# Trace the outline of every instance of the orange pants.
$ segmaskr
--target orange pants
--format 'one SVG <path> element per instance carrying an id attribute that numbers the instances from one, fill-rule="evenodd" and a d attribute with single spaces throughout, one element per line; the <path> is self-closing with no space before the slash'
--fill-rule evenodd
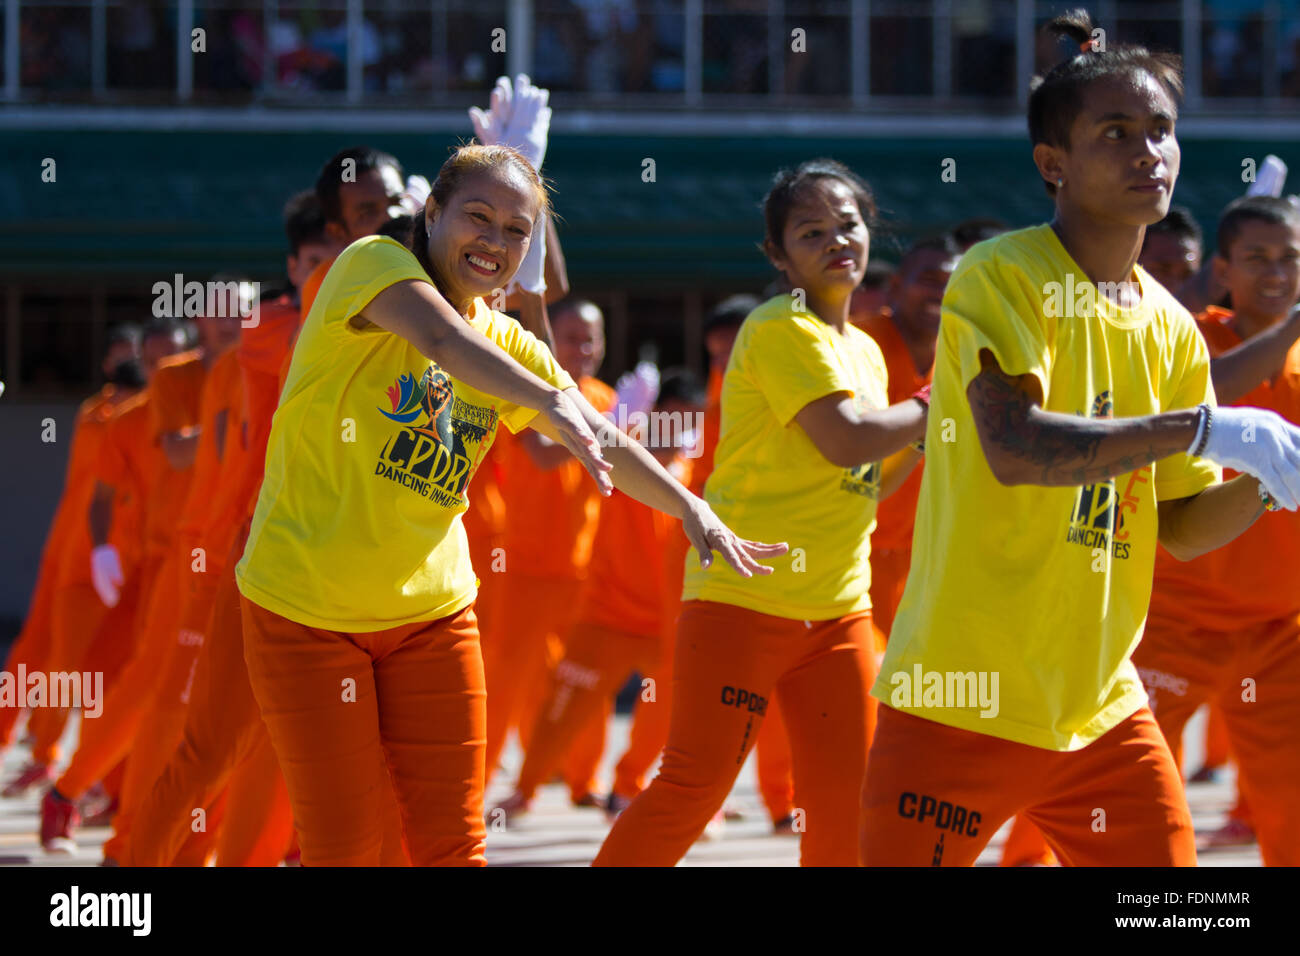
<path id="1" fill-rule="evenodd" d="M 1071 752 L 1051 751 L 953 727 L 882 706 L 862 793 L 862 860 L 869 866 L 970 866 L 1003 822 L 1015 814 L 1025 814 L 1042 832 L 1063 864 L 1093 866 L 1195 866 L 1196 856 L 1191 816 L 1173 759 L 1150 710 L 1141 709 L 1085 748 Z"/>
<path id="2" fill-rule="evenodd" d="M 683 604 L 676 639 L 669 738 L 658 775 L 619 817 L 596 858 L 595 865 L 673 865 L 685 854 L 723 803 L 755 741 L 770 697 L 779 696 L 791 743 L 796 796 L 807 817 L 801 844 L 803 865 L 852 865 L 857 863 L 858 795 L 844 781 L 862 779 L 875 713 L 868 692 L 875 669 L 871 651 L 872 629 L 869 611 L 825 621 L 790 620 L 713 602 L 689 601 Z"/>
<path id="3" fill-rule="evenodd" d="M 1300 821 L 1295 813 L 1300 804 L 1300 643 L 1300 615 L 1260 624 L 1244 625 L 1232 633 L 1187 628 L 1184 624 L 1154 619 L 1148 620 L 1145 635 L 1133 658 L 1148 689 L 1154 713 L 1177 761 L 1181 761 L 1183 731 L 1188 720 L 1201 704 L 1215 702 L 1223 718 L 1231 750 L 1238 767 L 1238 787 L 1257 835 L 1265 866 L 1300 866 Z"/>
<path id="4" fill-rule="evenodd" d="M 656 637 L 616 630 L 587 621 L 578 623 L 570 633 L 564 659 L 550 677 L 550 691 L 537 715 L 515 791 L 531 800 L 540 784 L 545 783 L 590 726 L 595 725 L 603 730 L 608 720 L 612 699 L 634 671 L 647 672 L 655 667 L 660 656 L 660 643 Z"/>
<path id="5" fill-rule="evenodd" d="M 760 794 L 774 824 L 792 815 L 794 808 L 794 788 L 790 744 L 778 701 L 771 698 L 756 743 L 757 778 Z"/>
<path id="6" fill-rule="evenodd" d="M 877 550 L 873 547 L 870 557 L 871 577 L 870 593 L 872 605 L 873 618 L 876 625 L 887 638 L 892 628 L 893 621 L 904 591 L 910 567 L 912 554 L 911 549 L 887 549 Z"/>
<path id="7" fill-rule="evenodd" d="M 1056 862 L 1056 858 L 1042 833 L 1032 821 L 1024 815 L 1017 815 L 1013 821 L 1012 826 L 1002 850 L 1002 855 L 999 865 L 1003 867 L 1010 867 L 1036 865 L 1050 865 Z"/>
<path id="8" fill-rule="evenodd" d="M 407 848 L 415 865 L 485 865 L 485 826 L 483 816 L 484 775 L 485 691 L 476 620 L 471 606 L 443 619 L 368 633 L 343 633 L 308 627 L 279 616 L 241 597 L 245 654 L 250 682 L 285 777 L 304 866 L 379 865 L 383 849 L 383 806 L 389 783 L 382 776 L 380 760 L 386 758 L 400 810 Z"/>
<path id="9" fill-rule="evenodd" d="M 482 649 L 488 694 L 486 766 L 489 781 L 511 731 L 518 730 L 526 750 L 531 722 L 540 708 L 548 687 L 547 675 L 554 662 L 555 644 L 561 646 L 576 620 L 583 586 L 580 581 L 535 578 L 511 573 L 506 582 L 507 591 L 498 606 L 501 619 Z"/>
<path id="10" fill-rule="evenodd" d="M 42 665 L 43 669 L 53 672 L 81 671 L 98 634 L 114 609 L 104 606 L 90 582 L 65 584 L 57 588 L 51 619 L 52 632 L 48 653 Z M 69 714 L 68 708 L 44 707 L 29 718 L 29 730 L 33 738 L 32 759 L 37 764 L 53 764 L 59 757 L 59 745 Z"/>
<path id="11" fill-rule="evenodd" d="M 153 578 L 142 581 L 148 595 L 135 622 L 136 644 L 129 660 L 105 701 L 101 718 L 82 723 L 81 735 L 76 753 L 55 786 L 67 799 L 76 799 L 131 752 L 139 729 L 156 694 L 160 673 L 176 641 L 181 610 L 176 599 L 177 569 L 172 560 L 162 559 Z M 127 792 L 128 782 L 124 779 L 123 794 Z"/>
<path id="12" fill-rule="evenodd" d="M 292 818 L 282 776 L 250 685 L 244 655 L 240 600 L 231 559 L 219 582 L 200 654 L 179 743 L 137 809 L 131 837 L 120 859 L 124 865 L 163 866 L 179 861 L 182 846 L 190 833 L 195 809 L 211 806 L 228 784 L 232 808 L 219 828 L 208 811 L 208 829 L 218 833 L 217 864 L 237 866 L 276 865 L 285 853 L 279 845 L 287 827 L 292 840 Z M 401 843 L 401 826 L 395 800 L 388 798 L 384 805 L 384 865 L 407 865 Z M 246 525 L 231 551 L 232 559 L 242 553 L 248 529 Z"/>
<path id="13" fill-rule="evenodd" d="M 224 867 L 261 867 L 278 866 L 290 849 L 294 835 L 292 812 L 285 783 L 269 736 L 262 732 L 252 749 L 231 775 L 227 795 L 228 803 L 225 816 L 219 829 L 216 850 L 216 865 Z"/>
<path id="14" fill-rule="evenodd" d="M 644 789 L 646 778 L 661 754 L 667 742 L 671 711 L 672 665 L 672 646 L 660 642 L 659 662 L 655 667 L 643 672 L 642 689 L 636 704 L 627 749 L 616 765 L 612 792 L 630 799 L 635 797 Z"/>
<path id="15" fill-rule="evenodd" d="M 52 548 L 56 541 L 47 540 L 29 610 L 20 633 L 8 653 L 2 670 L 15 675 L 20 665 L 29 673 L 40 670 L 53 670 L 45 665 L 52 647 L 52 627 L 56 576 L 59 556 Z M 13 731 L 22 707 L 0 707 L 0 753 L 12 743 Z"/>

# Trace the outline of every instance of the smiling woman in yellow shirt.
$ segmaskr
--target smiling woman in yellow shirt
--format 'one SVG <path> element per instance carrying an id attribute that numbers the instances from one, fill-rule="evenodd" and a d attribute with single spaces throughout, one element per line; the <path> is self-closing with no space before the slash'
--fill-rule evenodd
<path id="1" fill-rule="evenodd" d="M 805 816 L 801 849 L 802 865 L 855 865 L 858 861 L 858 795 L 874 718 L 868 694 L 873 668 L 870 602 L 869 538 L 878 500 L 900 486 L 920 456 L 905 446 L 923 436 L 925 403 L 911 399 L 889 407 L 884 359 L 875 341 L 848 322 L 849 302 L 866 269 L 874 202 L 868 186 L 838 162 L 813 160 L 779 174 L 764 204 L 769 258 L 785 275 L 793 294 L 776 296 L 749 314 L 738 333 L 723 383 L 721 434 L 705 498 L 730 525 L 749 537 L 788 541 L 791 556 L 777 565 L 779 573 L 761 581 L 716 573 L 721 569 L 687 568 L 675 650 L 671 728 L 659 775 L 620 816 L 594 863 L 598 865 L 672 865 L 685 853 L 723 803 L 753 743 L 774 693 L 790 735 L 797 800 Z"/>
<path id="2" fill-rule="evenodd" d="M 484 699 L 482 661 L 473 609 L 476 585 L 462 524 L 470 483 L 498 428 L 532 427 L 569 448 L 607 494 L 612 482 L 631 496 L 682 520 L 684 529 L 706 563 L 716 548 L 741 575 L 771 573 L 755 559 L 782 554 L 784 547 L 741 540 L 585 401 L 545 347 L 513 320 L 487 308 L 482 298 L 505 286 L 519 265 L 548 197 L 529 161 L 507 147 L 461 147 L 443 166 L 408 249 L 379 235 L 355 241 L 334 262 L 305 320 L 272 425 L 266 471 L 246 548 L 237 570 L 250 681 L 286 778 L 304 865 L 379 865 L 383 756 L 390 768 L 411 860 L 417 865 L 483 865 Z"/>

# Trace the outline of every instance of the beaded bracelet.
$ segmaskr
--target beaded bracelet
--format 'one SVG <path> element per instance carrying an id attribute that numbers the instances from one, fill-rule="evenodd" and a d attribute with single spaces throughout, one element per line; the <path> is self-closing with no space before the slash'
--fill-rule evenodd
<path id="1" fill-rule="evenodd" d="M 1258 486 L 1259 495 L 1266 511 L 1274 511 L 1281 510 L 1281 506 L 1277 501 L 1266 489 L 1261 482 Z"/>
<path id="2" fill-rule="evenodd" d="M 1212 406 L 1202 403 L 1198 409 L 1200 414 L 1197 433 L 1189 452 L 1192 457 L 1200 457 L 1203 453 L 1208 442 L 1212 425 L 1213 413 Z"/>

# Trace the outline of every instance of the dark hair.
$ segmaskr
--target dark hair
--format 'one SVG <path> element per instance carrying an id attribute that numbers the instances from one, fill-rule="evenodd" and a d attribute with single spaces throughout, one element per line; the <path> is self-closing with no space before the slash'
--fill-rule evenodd
<path id="1" fill-rule="evenodd" d="M 528 160 L 514 148 L 503 146 L 489 146 L 473 143 L 455 149 L 444 163 L 431 187 L 430 193 L 440 210 L 446 208 L 450 198 L 467 178 L 485 171 L 509 167 L 521 172 L 535 191 L 539 202 L 539 214 L 534 226 L 534 231 L 550 212 L 549 196 L 544 182 Z M 417 260 L 436 285 L 437 278 L 428 257 L 428 232 L 425 214 L 415 214 L 408 244 Z"/>
<path id="2" fill-rule="evenodd" d="M 128 344 L 137 352 L 142 340 L 142 329 L 138 323 L 126 321 L 118 323 L 108 329 L 106 336 L 106 351 L 119 344 Z"/>
<path id="3" fill-rule="evenodd" d="M 342 181 L 344 161 L 352 160 L 354 165 L 353 173 L 359 174 L 388 166 L 394 167 L 400 176 L 404 175 L 400 162 L 393 155 L 368 147 L 358 146 L 342 150 L 329 159 L 320 170 L 314 188 L 326 222 L 342 222 L 341 202 L 339 197 Z"/>
<path id="4" fill-rule="evenodd" d="M 1217 228 L 1216 243 L 1216 255 L 1224 259 L 1228 258 L 1231 246 L 1239 236 L 1243 224 L 1248 221 L 1260 221 L 1271 224 L 1288 226 L 1294 229 L 1300 229 L 1300 210 L 1285 198 L 1268 196 L 1251 196 L 1237 199 L 1227 205 L 1220 216 Z"/>
<path id="5" fill-rule="evenodd" d="M 1078 44 L 1080 51 L 1057 65 L 1044 76 L 1033 78 L 1028 106 L 1028 127 L 1032 145 L 1045 144 L 1068 149 L 1070 129 L 1082 109 L 1085 90 L 1092 83 L 1102 78 L 1134 72 L 1146 72 L 1162 85 L 1177 106 L 1183 94 L 1182 60 L 1177 54 L 1150 51 L 1143 47 L 1130 45 L 1108 46 L 1102 51 L 1090 46 L 1094 27 L 1090 14 L 1084 9 L 1074 9 L 1049 21 L 1043 29 Z M 1055 184 L 1045 183 L 1048 193 L 1055 196 Z"/>
<path id="6" fill-rule="evenodd" d="M 783 249 L 782 239 L 791 208 L 807 190 L 821 180 L 830 179 L 837 180 L 849 188 L 867 227 L 875 227 L 878 208 L 871 188 L 863 179 L 839 162 L 828 158 L 819 158 L 802 162 L 794 169 L 784 168 L 778 171 L 762 204 L 766 231 L 766 239 L 779 249 Z"/>
<path id="7" fill-rule="evenodd" d="M 1145 252 L 1146 244 L 1152 236 L 1161 234 L 1193 240 L 1198 246 L 1203 245 L 1203 234 L 1199 224 L 1188 209 L 1183 206 L 1171 206 L 1163 219 L 1146 227 L 1143 249 Z"/>
<path id="8" fill-rule="evenodd" d="M 385 222 L 380 228 L 377 234 L 391 238 L 409 247 L 416 217 L 410 214 L 402 214 Z"/>
<path id="9" fill-rule="evenodd" d="M 1004 221 L 994 218 L 977 217 L 965 220 L 954 226 L 951 233 L 954 240 L 963 251 L 978 243 L 1009 231 L 1009 227 Z"/>
<path id="10" fill-rule="evenodd" d="M 739 327 L 750 313 L 761 305 L 760 297 L 747 293 L 740 293 L 727 297 L 717 304 L 710 312 L 704 323 L 704 330 L 706 334 L 714 329 Z"/>
<path id="11" fill-rule="evenodd" d="M 896 271 L 895 266 L 883 259 L 871 258 L 867 265 L 861 287 L 869 290 L 882 289 L 886 287 Z"/>
<path id="12" fill-rule="evenodd" d="M 903 253 L 897 268 L 900 273 L 905 270 L 910 260 L 926 252 L 937 252 L 946 258 L 959 257 L 964 251 L 951 233 L 942 233 L 917 240 Z"/>
<path id="13" fill-rule="evenodd" d="M 699 377 L 686 367 L 674 366 L 663 370 L 660 375 L 659 391 L 655 403 L 658 407 L 669 401 L 674 400 L 693 405 L 704 405 L 707 399 L 706 391 Z"/>
<path id="14" fill-rule="evenodd" d="M 284 208 L 283 221 L 290 254 L 297 256 L 302 246 L 307 243 L 323 241 L 325 234 L 326 221 L 321 203 L 314 190 L 303 190 L 289 199 Z"/>

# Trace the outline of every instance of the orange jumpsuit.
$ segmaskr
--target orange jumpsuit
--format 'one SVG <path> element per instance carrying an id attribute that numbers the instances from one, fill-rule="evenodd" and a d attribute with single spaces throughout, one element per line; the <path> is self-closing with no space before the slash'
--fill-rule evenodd
<path id="1" fill-rule="evenodd" d="M 557 767 L 585 728 L 597 721 L 602 728 L 609 720 L 613 696 L 634 672 L 654 676 L 654 693 L 637 707 L 667 708 L 671 681 L 664 681 L 665 645 L 671 643 L 668 622 L 676 619 L 686 541 L 679 522 L 617 491 L 602 505 L 600 521 L 593 545 L 584 607 L 566 641 L 564 658 L 551 675 L 549 692 L 537 716 L 515 792 L 529 800 Z M 634 757 L 624 769 L 626 796 L 635 796 L 647 766 L 637 773 L 633 770 Z M 689 476 L 684 458 L 670 466 L 685 485 Z M 642 754 L 648 752 L 652 741 L 641 740 Z M 663 743 L 662 738 L 649 759 L 652 763 Z"/>
<path id="2" fill-rule="evenodd" d="M 65 563 L 89 569 L 89 543 L 87 510 L 96 480 L 96 467 L 109 420 L 125 396 L 116 386 L 106 385 L 97 393 L 83 402 L 77 412 L 65 477 L 64 489 L 52 520 L 42 554 L 36 583 L 24 625 L 5 662 L 4 669 L 12 673 L 22 664 L 28 671 L 65 669 L 47 664 L 53 654 L 53 620 L 55 607 L 62 603 L 59 588 L 59 570 Z M 47 764 L 57 757 L 57 743 L 66 721 L 66 713 L 48 707 L 49 713 L 31 716 L 38 749 L 33 754 L 34 762 Z M 0 712 L 0 751 L 9 745 L 19 712 L 19 708 L 2 708 Z M 73 666 L 81 670 L 79 659 Z"/>
<path id="3" fill-rule="evenodd" d="M 576 620 L 600 511 L 600 493 L 582 465 L 573 459 L 545 473 L 534 465 L 520 437 L 501 431 L 497 440 L 503 494 L 510 519 L 506 527 L 504 553 L 507 596 L 502 600 L 501 623 L 482 643 L 488 694 L 486 767 L 489 781 L 510 731 L 517 728 L 526 747 L 529 728 L 548 686 L 546 675 L 559 656 L 558 650 Z M 599 744 L 588 737 L 579 746 L 578 768 L 565 774 L 575 798 L 588 791 L 603 739 L 603 725 Z M 599 412 L 613 407 L 616 393 L 597 379 L 587 378 L 577 383 L 586 398 Z"/>
<path id="4" fill-rule="evenodd" d="M 185 501 L 176 517 L 175 536 L 171 545 L 177 577 L 168 584 L 176 614 L 166 619 L 167 630 L 160 634 L 150 629 L 150 644 L 162 653 L 151 662 L 153 684 L 128 757 L 119 809 L 113 821 L 114 835 L 104 846 L 105 858 L 121 860 L 137 807 L 179 740 L 194 663 L 202 644 L 216 583 L 237 527 L 237 515 L 219 513 L 213 506 L 223 478 L 222 463 L 232 438 L 231 427 L 241 400 L 239 367 L 236 349 L 229 349 L 216 358 L 204 380 L 199 420 L 201 430 Z"/>
<path id="5" fill-rule="evenodd" d="M 146 396 L 147 427 L 135 426 L 130 440 L 139 447 L 108 468 L 108 473 L 135 473 L 131 485 L 143 503 L 144 540 L 141 579 L 143 600 L 135 620 L 135 647 L 103 709 L 100 719 L 84 721 L 76 755 L 55 786 L 67 799 L 76 799 L 128 754 L 156 685 L 159 666 L 174 638 L 180 615 L 178 589 L 181 561 L 174 548 L 175 533 L 193 469 L 173 470 L 159 443 L 161 435 L 197 425 L 200 417 L 199 404 L 207 372 L 197 351 L 171 357 L 161 362 Z"/>
<path id="6" fill-rule="evenodd" d="M 1300 866 L 1300 824 L 1294 809 L 1300 805 L 1300 628 L 1300 514 L 1282 511 L 1261 516 L 1245 533 L 1223 547 L 1186 563 L 1158 551 L 1153 592 L 1144 637 L 1133 657 L 1149 693 L 1153 712 L 1177 761 L 1181 762 L 1183 730 L 1189 717 L 1204 703 L 1217 704 L 1238 769 L 1238 789 L 1250 812 L 1265 865 Z M 1293 423 L 1300 422 L 1300 344 L 1291 348 L 1281 373 L 1243 397 L 1238 404 L 1272 409 Z M 1211 306 L 1197 322 L 1213 356 L 1240 344 L 1228 311 Z"/>

